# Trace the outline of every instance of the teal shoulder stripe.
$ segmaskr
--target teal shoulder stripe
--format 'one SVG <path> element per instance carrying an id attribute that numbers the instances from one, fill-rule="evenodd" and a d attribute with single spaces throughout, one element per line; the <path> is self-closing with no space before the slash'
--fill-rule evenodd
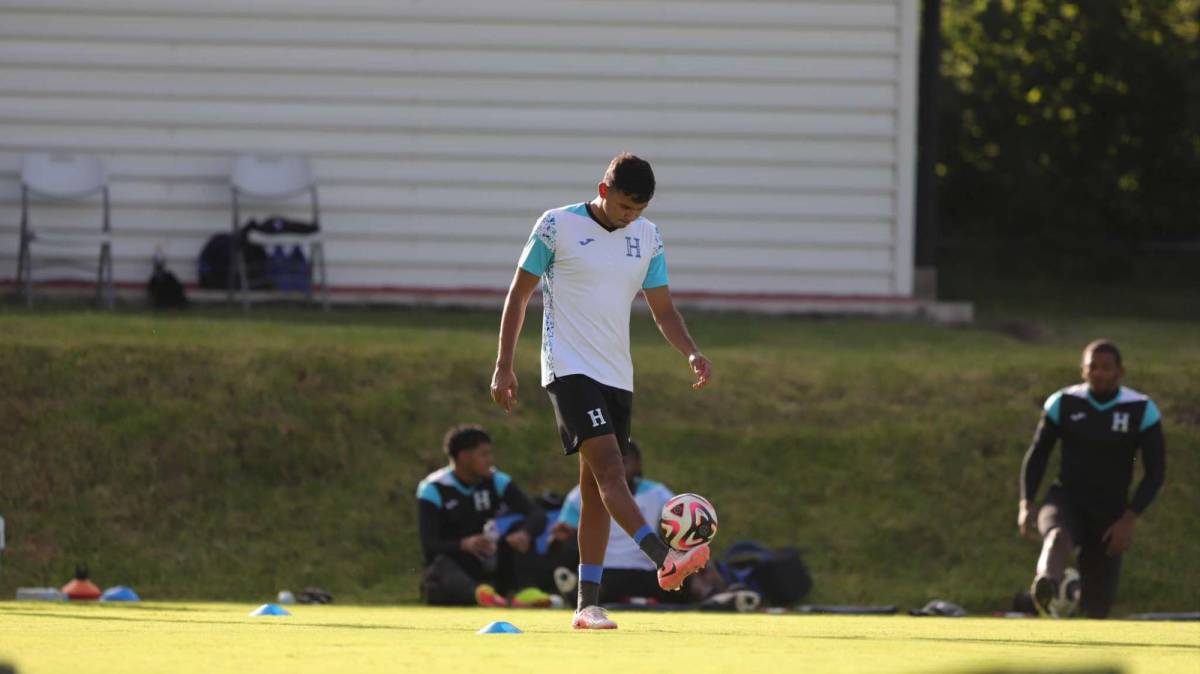
<path id="1" fill-rule="evenodd" d="M 1151 400 L 1147 400 L 1145 409 L 1142 420 L 1140 431 L 1146 430 L 1161 420 L 1161 414 L 1155 403 Z"/>
<path id="2" fill-rule="evenodd" d="M 1045 416 L 1058 426 L 1060 423 L 1060 413 L 1061 399 L 1063 394 L 1061 390 L 1051 395 L 1044 403 L 1043 408 L 1045 411 Z"/>
<path id="3" fill-rule="evenodd" d="M 432 482 L 423 482 L 418 486 L 417 495 L 417 499 L 427 501 L 439 508 L 443 505 L 440 493 Z"/>
<path id="4" fill-rule="evenodd" d="M 506 490 L 512 481 L 511 475 L 497 470 L 493 472 L 493 480 L 495 487 L 498 496 L 503 497 Z"/>
<path id="5" fill-rule="evenodd" d="M 565 207 L 561 210 L 580 216 L 590 218 L 589 214 L 586 207 L 586 202 L 583 202 Z"/>

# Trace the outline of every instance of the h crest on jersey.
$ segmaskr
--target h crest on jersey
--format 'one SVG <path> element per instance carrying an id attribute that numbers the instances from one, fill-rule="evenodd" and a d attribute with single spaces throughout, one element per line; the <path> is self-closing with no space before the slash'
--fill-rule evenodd
<path id="1" fill-rule="evenodd" d="M 475 509 L 478 511 L 485 511 L 489 510 L 491 506 L 490 501 L 490 495 L 488 491 L 483 490 L 473 492 L 473 494 Z"/>
<path id="2" fill-rule="evenodd" d="M 1129 432 L 1130 413 L 1114 412 L 1112 416 L 1112 432 Z"/>
<path id="3" fill-rule="evenodd" d="M 642 257 L 640 247 L 640 238 L 636 237 L 626 236 L 625 238 L 627 246 L 627 251 L 626 256 L 640 259 Z"/>

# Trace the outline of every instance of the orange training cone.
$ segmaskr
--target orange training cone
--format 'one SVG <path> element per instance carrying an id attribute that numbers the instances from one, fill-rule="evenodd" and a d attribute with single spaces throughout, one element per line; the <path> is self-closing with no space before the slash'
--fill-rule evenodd
<path id="1" fill-rule="evenodd" d="M 102 594 L 100 589 L 88 579 L 88 571 L 86 565 L 81 565 L 76 568 L 75 578 L 63 586 L 60 590 L 71 600 L 98 600 Z"/>

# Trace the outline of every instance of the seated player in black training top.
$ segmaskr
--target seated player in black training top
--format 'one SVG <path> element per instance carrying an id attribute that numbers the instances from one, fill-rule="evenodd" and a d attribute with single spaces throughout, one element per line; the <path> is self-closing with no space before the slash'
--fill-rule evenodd
<path id="1" fill-rule="evenodd" d="M 1032 537 L 1035 524 L 1043 543 L 1030 593 L 1039 613 L 1060 615 L 1059 605 L 1065 605 L 1069 614 L 1077 603 L 1089 618 L 1107 618 L 1115 598 L 1122 555 L 1131 545 L 1136 522 L 1155 497 L 1165 478 L 1165 448 L 1160 411 L 1149 397 L 1119 384 L 1124 372 L 1120 351 L 1111 341 L 1099 340 L 1089 343 L 1083 352 L 1082 375 L 1086 383 L 1063 388 L 1046 399 L 1042 418 L 1023 463 L 1018 521 L 1021 534 Z M 1033 504 L 1053 446 L 1061 438 L 1062 456 L 1060 472 L 1040 508 Z M 1080 583 L 1062 584 L 1070 556 L 1077 549 Z M 1141 450 L 1144 475 L 1130 501 L 1128 497 L 1137 451 Z"/>
<path id="2" fill-rule="evenodd" d="M 460 426 L 449 429 L 442 446 L 449 459 L 449 465 L 430 474 L 419 485 L 417 491 L 419 528 L 425 566 L 421 589 L 425 602 L 435 605 L 469 605 L 504 606 L 509 604 L 503 595 L 523 587 L 535 585 L 537 580 L 525 583 L 523 576 L 536 574 L 536 566 L 526 563 L 533 541 L 532 532 L 541 532 L 545 525 L 545 515 L 513 482 L 509 475 L 494 468 L 492 442 L 487 433 L 479 426 Z M 520 513 L 525 518 L 500 537 L 485 532 L 485 524 L 501 516 Z"/>

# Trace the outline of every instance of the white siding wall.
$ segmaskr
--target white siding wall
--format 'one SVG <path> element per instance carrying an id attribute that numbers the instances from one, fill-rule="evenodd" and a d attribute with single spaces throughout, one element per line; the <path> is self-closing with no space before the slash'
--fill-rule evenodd
<path id="1" fill-rule="evenodd" d="M 195 258 L 208 235 L 229 229 L 227 173 L 230 157 L 239 152 L 302 153 L 312 157 L 320 178 L 331 282 L 338 287 L 505 288 L 533 220 L 544 209 L 590 198 L 609 157 L 627 148 L 653 161 L 660 189 L 648 213 L 665 231 L 672 284 L 676 291 L 897 296 L 911 295 L 917 0 L 786 1 L 638 0 L 109 0 L 0 1 L 0 278 L 14 278 L 19 216 L 18 168 L 22 152 L 45 149 L 96 152 L 107 159 L 112 179 L 117 280 L 144 282 L 155 243 L 166 243 L 170 266 L 187 281 L 195 280 Z M 95 210 L 39 204 L 39 221 L 91 228 Z"/>

